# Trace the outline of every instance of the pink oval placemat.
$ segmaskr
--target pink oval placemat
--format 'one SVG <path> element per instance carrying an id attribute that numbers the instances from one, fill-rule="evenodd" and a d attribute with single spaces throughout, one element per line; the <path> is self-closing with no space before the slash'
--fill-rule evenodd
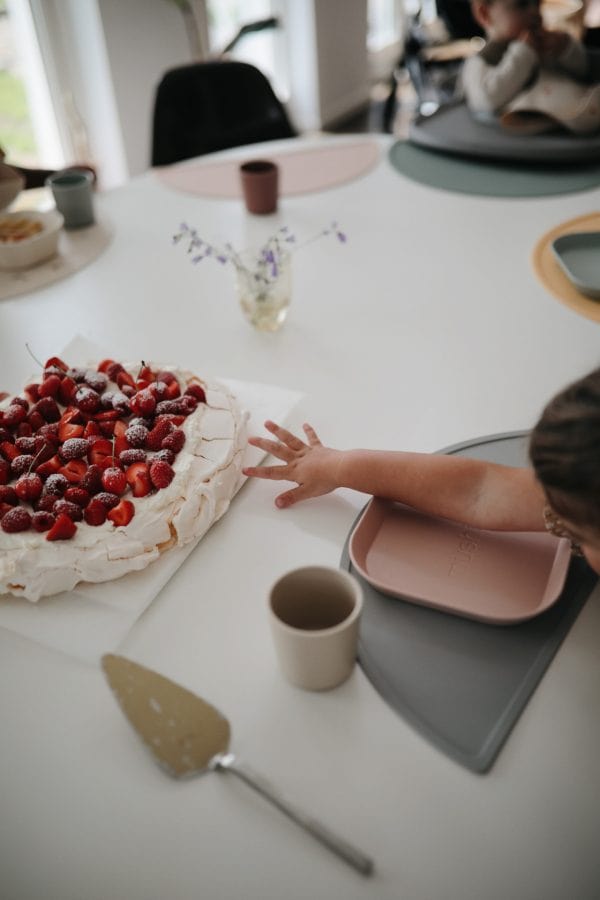
<path id="1" fill-rule="evenodd" d="M 370 140 L 361 142 L 322 147 L 310 147 L 290 152 L 262 153 L 259 146 L 246 157 L 215 163 L 201 161 L 193 164 L 181 163 L 155 170 L 158 178 L 165 184 L 179 191 L 215 198 L 240 198 L 241 194 L 238 169 L 240 164 L 247 159 L 269 158 L 280 166 L 280 194 L 285 195 L 301 194 L 326 189 L 352 180 L 369 171 L 378 161 L 380 154 L 378 144 Z"/>

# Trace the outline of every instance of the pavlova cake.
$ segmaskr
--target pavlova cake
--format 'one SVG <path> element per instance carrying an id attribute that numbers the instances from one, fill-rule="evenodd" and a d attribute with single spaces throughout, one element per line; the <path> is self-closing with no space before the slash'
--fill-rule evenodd
<path id="1" fill-rule="evenodd" d="M 72 369 L 56 356 L 46 362 L 41 378 L 33 380 L 19 397 L 7 396 L 0 404 L 0 594 L 8 592 L 35 601 L 44 596 L 73 588 L 80 581 L 103 582 L 145 567 L 166 550 L 197 540 L 225 512 L 239 484 L 243 453 L 246 443 L 246 419 L 230 392 L 222 385 L 177 368 L 149 363 L 123 364 L 107 359 L 96 365 Z"/>

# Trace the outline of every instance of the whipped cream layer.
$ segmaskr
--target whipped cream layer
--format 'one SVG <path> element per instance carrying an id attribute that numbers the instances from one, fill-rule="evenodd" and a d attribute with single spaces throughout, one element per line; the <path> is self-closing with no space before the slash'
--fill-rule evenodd
<path id="1" fill-rule="evenodd" d="M 247 440 L 247 414 L 240 411 L 234 396 L 218 381 L 201 379 L 192 373 L 175 367 L 148 363 L 153 368 L 173 372 L 182 387 L 196 382 L 204 388 L 207 399 L 179 426 L 186 436 L 185 444 L 173 463 L 175 477 L 166 488 L 139 498 L 128 492 L 123 496 L 135 505 L 135 515 L 128 525 L 116 527 L 108 520 L 101 526 L 90 526 L 85 521 L 77 523 L 77 531 L 71 540 L 49 542 L 44 534 L 32 530 L 9 534 L 0 529 L 0 593 L 10 593 L 36 602 L 40 597 L 72 589 L 79 581 L 100 582 L 112 580 L 132 571 L 141 570 L 170 548 L 196 542 L 225 513 L 241 481 L 242 460 Z M 125 370 L 134 372 L 140 363 L 124 363 Z M 93 362 L 84 368 L 97 368 Z M 8 405 L 10 397 L 0 407 Z"/>

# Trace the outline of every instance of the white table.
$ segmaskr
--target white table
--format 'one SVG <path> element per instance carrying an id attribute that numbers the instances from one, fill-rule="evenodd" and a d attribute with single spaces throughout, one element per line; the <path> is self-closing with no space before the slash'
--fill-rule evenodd
<path id="1" fill-rule="evenodd" d="M 118 650 L 192 689 L 219 707 L 233 724 L 235 750 L 287 794 L 376 858 L 376 875 L 365 881 L 233 778 L 213 775 L 178 784 L 168 778 L 151 762 L 116 706 L 98 666 L 88 666 L 0 629 L 0 894 L 8 900 L 271 900 L 372 898 L 376 900 L 593 900 L 600 886 L 597 837 L 600 820 L 600 607 L 597 594 L 587 603 L 493 767 L 485 777 L 471 774 L 434 749 L 382 701 L 359 668 L 342 688 L 320 695 L 288 687 L 277 671 L 265 614 L 267 588 L 283 571 L 309 562 L 336 566 L 347 531 L 365 498 L 344 491 L 281 513 L 273 507 L 276 483 L 255 482 L 245 485 L 226 517 L 205 537 Z M 381 138 L 382 161 L 367 177 L 327 191 L 284 199 L 270 223 L 248 218 L 239 202 L 206 200 L 169 191 L 150 173 L 98 199 L 99 212 L 116 226 L 114 242 L 96 262 L 62 283 L 0 304 L 0 386 L 16 391 L 33 368 L 24 341 L 45 359 L 78 333 L 94 340 L 112 357 L 176 361 L 205 373 L 277 384 L 306 392 L 293 424 L 309 419 L 327 442 L 339 447 L 366 446 L 430 451 L 475 436 L 530 427 L 553 392 L 599 362 L 598 328 L 549 297 L 533 275 L 528 256 L 539 235 L 562 220 L 599 208 L 600 191 L 524 201 L 459 196 L 412 184 L 387 165 L 388 138 Z M 257 334 L 244 320 L 234 298 L 231 273 L 208 260 L 195 269 L 169 241 L 183 219 L 207 237 L 243 244 L 275 225 L 288 224 L 301 236 L 317 231 L 335 217 L 350 236 L 346 247 L 326 238 L 297 253 L 294 263 L 294 297 L 288 321 L 279 335 Z"/>

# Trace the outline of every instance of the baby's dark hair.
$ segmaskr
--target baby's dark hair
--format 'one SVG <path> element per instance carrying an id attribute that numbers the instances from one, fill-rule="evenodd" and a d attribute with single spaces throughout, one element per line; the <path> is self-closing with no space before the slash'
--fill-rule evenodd
<path id="1" fill-rule="evenodd" d="M 537 477 L 543 487 L 552 510 L 575 524 L 600 531 L 600 367 L 564 389 L 548 403 L 531 434 L 529 449 L 530 459 Z"/>

